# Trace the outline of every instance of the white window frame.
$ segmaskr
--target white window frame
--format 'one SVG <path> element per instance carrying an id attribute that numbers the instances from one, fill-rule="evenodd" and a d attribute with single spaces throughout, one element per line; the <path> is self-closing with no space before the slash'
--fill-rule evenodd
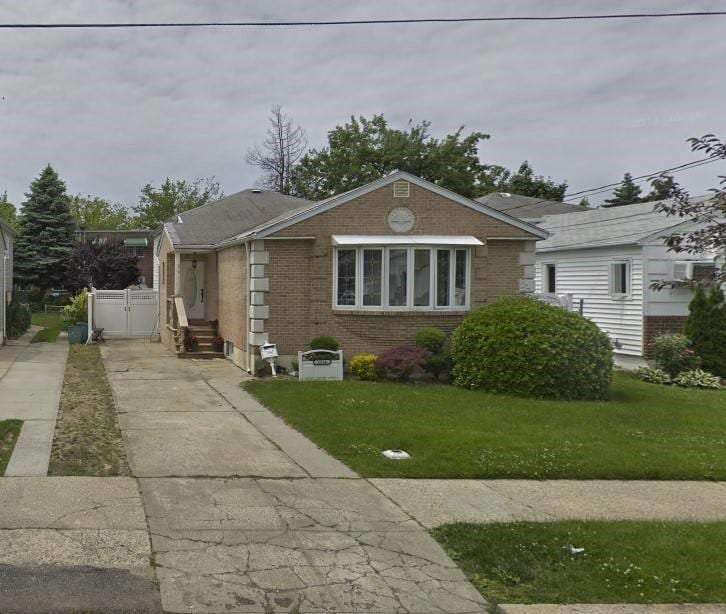
<path id="1" fill-rule="evenodd" d="M 556 262 L 544 262 L 542 266 L 542 290 L 544 294 L 556 294 L 558 289 L 558 266 Z M 554 270 L 554 292 L 550 292 L 549 287 L 550 275 L 549 271 L 552 266 Z"/>
<path id="2" fill-rule="evenodd" d="M 361 245 L 359 246 L 342 246 L 334 249 L 333 260 L 333 287 L 332 306 L 334 311 L 419 312 L 433 311 L 444 312 L 461 312 L 470 310 L 470 302 L 472 279 L 472 248 L 459 245 Z M 437 261 L 436 256 L 438 250 L 449 250 L 451 255 L 449 261 L 449 291 L 450 303 L 455 302 L 456 251 L 464 251 L 466 255 L 465 305 L 436 306 L 437 288 Z M 372 249 L 382 250 L 383 254 L 381 305 L 363 305 L 363 251 Z M 389 306 L 389 274 L 390 250 L 407 250 L 407 285 L 406 290 L 407 298 L 405 306 Z M 338 254 L 340 250 L 356 250 L 356 266 L 355 305 L 337 305 L 338 287 Z M 414 306 L 414 254 L 416 250 L 428 250 L 430 253 L 429 304 L 420 306 Z"/>
<path id="3" fill-rule="evenodd" d="M 632 262 L 628 259 L 612 260 L 609 265 L 609 292 L 612 299 L 619 300 L 629 299 L 632 294 Z M 626 292 L 624 293 L 615 290 L 615 267 L 625 265 L 625 275 L 624 279 L 626 284 Z"/>

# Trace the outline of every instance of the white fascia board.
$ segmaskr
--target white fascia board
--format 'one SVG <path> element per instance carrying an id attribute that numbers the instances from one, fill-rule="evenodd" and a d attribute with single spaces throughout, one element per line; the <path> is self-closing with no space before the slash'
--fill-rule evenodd
<path id="1" fill-rule="evenodd" d="M 402 171 L 397 171 L 380 179 L 337 196 L 319 202 L 306 209 L 292 214 L 287 218 L 272 223 L 260 225 L 257 228 L 233 237 L 230 241 L 242 240 L 253 236 L 261 238 L 319 214 L 399 180 L 405 180 L 416 185 L 462 205 L 543 239 L 548 237 L 549 233 L 541 228 L 499 211 L 493 208 L 468 198 Z"/>
<path id="2" fill-rule="evenodd" d="M 481 246 L 485 244 L 474 236 L 457 235 L 334 235 L 331 237 L 333 245 L 339 246 L 376 245 L 420 245 Z"/>

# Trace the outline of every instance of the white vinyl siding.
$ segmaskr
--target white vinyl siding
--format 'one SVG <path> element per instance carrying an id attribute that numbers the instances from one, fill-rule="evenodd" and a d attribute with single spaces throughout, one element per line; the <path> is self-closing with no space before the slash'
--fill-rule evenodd
<path id="1" fill-rule="evenodd" d="M 548 264 L 556 264 L 556 276 L 557 294 L 572 294 L 575 307 L 583 299 L 583 314 L 592 320 L 609 335 L 613 343 L 620 343 L 620 348 L 614 347 L 617 353 L 642 356 L 643 300 L 643 269 L 640 248 L 605 248 L 542 253 L 537 255 L 535 274 L 536 293 L 546 293 L 544 268 Z M 630 292 L 625 295 L 612 296 L 612 264 L 628 262 L 630 285 Z"/>

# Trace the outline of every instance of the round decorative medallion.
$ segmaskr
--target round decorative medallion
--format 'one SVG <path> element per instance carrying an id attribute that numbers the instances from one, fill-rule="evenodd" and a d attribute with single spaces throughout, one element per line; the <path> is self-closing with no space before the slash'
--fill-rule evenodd
<path id="1" fill-rule="evenodd" d="M 387 220 L 389 226 L 394 232 L 401 233 L 407 232 L 411 230 L 415 223 L 415 214 L 409 208 L 403 207 L 396 207 L 389 212 Z"/>

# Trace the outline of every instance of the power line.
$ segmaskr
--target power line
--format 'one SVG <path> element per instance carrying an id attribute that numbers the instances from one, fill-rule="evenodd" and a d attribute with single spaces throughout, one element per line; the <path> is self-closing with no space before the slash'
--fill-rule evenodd
<path id="1" fill-rule="evenodd" d="M 448 17 L 385 19 L 333 20 L 269 21 L 216 21 L 194 22 L 121 22 L 117 23 L 107 22 L 85 23 L 16 23 L 0 24 L 0 29 L 127 29 L 150 28 L 258 28 L 340 26 L 459 23 L 510 22 L 586 21 L 590 20 L 679 18 L 726 16 L 726 11 L 689 11 L 687 12 L 660 12 L 580 15 L 528 16 L 508 16 Z"/>

